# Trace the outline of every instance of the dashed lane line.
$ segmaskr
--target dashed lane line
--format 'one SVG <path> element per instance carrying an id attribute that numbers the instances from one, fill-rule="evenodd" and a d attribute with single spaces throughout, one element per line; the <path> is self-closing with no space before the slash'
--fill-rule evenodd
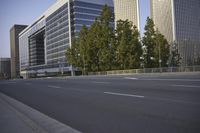
<path id="1" fill-rule="evenodd" d="M 179 87 L 192 88 L 200 88 L 200 86 L 188 85 L 172 85 L 172 87 Z"/>
<path id="2" fill-rule="evenodd" d="M 53 86 L 49 85 L 48 87 L 50 88 L 54 88 L 58 89 L 62 87 L 57 86 Z"/>
<path id="3" fill-rule="evenodd" d="M 115 95 L 121 96 L 132 97 L 140 98 L 144 98 L 145 97 L 140 95 L 126 94 L 121 93 L 109 92 L 104 92 L 104 94 Z"/>

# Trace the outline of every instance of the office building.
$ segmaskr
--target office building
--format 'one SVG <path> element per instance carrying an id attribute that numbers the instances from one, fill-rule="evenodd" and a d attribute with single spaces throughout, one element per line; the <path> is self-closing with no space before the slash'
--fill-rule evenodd
<path id="1" fill-rule="evenodd" d="M 140 29 L 140 22 L 139 7 L 139 0 L 114 0 L 114 6 L 115 18 L 115 22 L 119 20 L 127 20 L 127 19 L 132 22 L 133 22 L 133 25 L 137 26 L 138 29 Z"/>
<path id="2" fill-rule="evenodd" d="M 11 75 L 11 71 L 10 67 L 11 63 L 10 62 L 10 58 L 0 58 L 0 79 L 9 79 Z"/>
<path id="3" fill-rule="evenodd" d="M 198 0 L 151 0 L 151 16 L 154 21 L 155 25 L 155 26 L 166 38 L 170 44 L 171 44 L 175 42 L 178 46 L 179 54 L 181 55 L 182 61 L 181 59 L 182 65 L 192 65 L 199 56 L 200 58 L 200 5 L 200 1 Z"/>
<path id="4" fill-rule="evenodd" d="M 95 1 L 87 0 L 57 0 L 55 4 L 53 5 L 37 19 L 33 23 L 20 33 L 19 37 L 20 59 L 20 67 L 21 75 L 26 78 L 26 77 L 30 77 L 36 74 L 40 75 L 48 73 L 54 74 L 59 72 L 64 73 L 73 72 L 78 69 L 74 68 L 69 64 L 67 62 L 66 56 L 65 56 L 67 48 L 71 47 L 72 43 L 72 38 L 78 34 L 82 26 L 85 25 L 88 27 L 94 22 L 95 18 L 99 16 L 102 10 L 102 8 L 106 3 L 113 11 L 113 4 L 112 0 L 93 0 Z"/>
<path id="5" fill-rule="evenodd" d="M 19 58 L 19 33 L 27 27 L 26 25 L 14 25 L 10 30 L 10 41 L 11 57 L 11 78 L 16 78 L 20 76 Z"/>

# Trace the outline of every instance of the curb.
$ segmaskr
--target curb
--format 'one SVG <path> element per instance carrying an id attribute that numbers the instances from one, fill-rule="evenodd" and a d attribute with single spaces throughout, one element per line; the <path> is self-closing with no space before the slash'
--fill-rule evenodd
<path id="1" fill-rule="evenodd" d="M 70 127 L 40 112 L 18 101 L 10 97 L 9 97 L 2 93 L 0 93 L 0 98 L 7 104 L 11 107 L 11 108 L 16 114 L 21 119 L 25 122 L 25 124 L 31 128 L 37 133 L 81 133 L 81 132 Z"/>

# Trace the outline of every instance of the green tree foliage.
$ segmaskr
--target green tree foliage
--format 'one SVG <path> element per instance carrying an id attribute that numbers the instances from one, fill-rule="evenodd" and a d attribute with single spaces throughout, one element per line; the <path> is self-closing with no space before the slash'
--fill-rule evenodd
<path id="1" fill-rule="evenodd" d="M 80 57 L 80 63 L 81 63 L 80 67 L 81 67 L 83 72 L 87 71 L 88 69 L 87 65 L 88 63 L 88 46 L 89 48 L 87 39 L 88 37 L 88 30 L 86 26 L 84 24 L 81 30 L 80 29 L 79 38 L 79 47 L 80 55 L 79 53 Z"/>
<path id="2" fill-rule="evenodd" d="M 100 70 L 104 71 L 107 70 L 111 70 L 113 63 L 112 58 L 113 58 L 112 54 L 113 52 L 111 48 L 113 48 L 114 44 L 114 30 L 112 25 L 114 21 L 114 17 L 112 12 L 108 6 L 106 5 L 105 5 L 102 10 L 101 15 L 99 19 L 100 20 L 100 24 L 101 28 L 98 48 L 99 64 Z"/>
<path id="3" fill-rule="evenodd" d="M 154 23 L 152 19 L 148 17 L 147 20 L 147 22 L 145 26 L 145 31 L 144 36 L 142 40 L 142 42 L 145 48 L 144 59 L 144 64 L 146 68 L 151 68 L 156 66 L 155 55 L 155 50 L 154 50 L 156 46 L 155 40 L 155 36 Z"/>
<path id="4" fill-rule="evenodd" d="M 118 69 L 132 69 L 139 68 L 141 63 L 140 57 L 143 55 L 144 57 L 145 67 L 158 67 L 159 63 L 158 62 L 160 57 L 162 61 L 162 66 L 166 66 L 169 55 L 169 46 L 167 41 L 162 34 L 154 30 L 154 24 L 152 19 L 148 18 L 145 28 L 144 38 L 143 36 L 142 42 L 145 47 L 145 54 L 143 54 L 142 46 L 141 44 L 139 31 L 138 31 L 137 27 L 127 20 L 124 21 L 122 20 L 117 21 L 115 31 L 113 26 L 114 18 L 113 13 L 107 5 L 105 5 L 102 10 L 100 17 L 96 18 L 93 24 L 88 28 L 85 26 L 83 26 L 79 34 L 79 36 L 74 39 L 72 43 L 72 47 L 67 50 L 66 56 L 69 64 L 71 64 L 75 67 L 78 67 L 85 71 L 94 71 L 92 72 L 100 71 L 104 71 Z"/>
<path id="5" fill-rule="evenodd" d="M 120 20 L 118 21 L 117 22 L 116 36 L 117 52 L 116 50 L 117 56 L 117 62 L 121 70 L 122 69 L 127 69 L 129 64 L 128 54 L 131 54 L 129 53 L 128 52 L 131 41 L 131 24 L 127 21 L 129 20 L 124 21 Z"/>
<path id="6" fill-rule="evenodd" d="M 79 40 L 77 37 L 75 40 L 75 37 L 72 41 L 72 45 L 71 48 L 68 48 L 66 54 L 67 59 L 68 63 L 74 66 L 79 67 L 81 66 L 80 59 L 80 53 L 79 49 L 80 51 L 79 46 Z"/>
<path id="7" fill-rule="evenodd" d="M 125 21 L 119 20 L 118 22 L 117 20 L 116 36 L 116 40 L 117 52 L 116 50 L 117 56 L 117 63 L 119 67 L 119 69 L 126 69 L 139 68 L 140 64 L 140 57 L 142 54 L 141 44 L 139 40 L 139 33 L 136 26 L 133 26 L 132 23 L 127 20 Z"/>
<path id="8" fill-rule="evenodd" d="M 155 32 L 155 27 L 154 23 L 152 19 L 148 17 L 147 19 L 147 23 L 145 27 L 145 31 L 144 36 L 142 40 L 142 42 L 145 48 L 144 57 L 144 64 L 146 68 L 160 67 L 159 66 L 159 62 L 161 62 L 161 67 L 166 67 L 168 65 L 169 55 L 169 46 L 170 46 L 168 42 L 164 36 L 164 35 L 161 34 L 158 29 Z"/>
<path id="9" fill-rule="evenodd" d="M 175 41 L 171 46 L 170 56 L 169 61 L 169 66 L 174 67 L 176 67 L 180 65 L 181 58 L 179 53 L 178 50 L 178 45 Z"/>
<path id="10" fill-rule="evenodd" d="M 88 39 L 87 37 L 88 43 L 88 61 L 89 71 L 97 71 L 101 70 L 99 68 L 99 50 L 101 46 L 101 40 L 100 40 L 102 35 L 101 34 L 101 29 L 100 22 L 96 19 L 94 23 L 91 26 L 88 33 Z"/>
<path id="11" fill-rule="evenodd" d="M 161 67 L 166 67 L 168 66 L 169 54 L 169 48 L 170 46 L 168 42 L 162 34 L 157 30 L 155 34 L 155 41 L 156 45 L 154 50 L 155 56 L 154 54 L 156 64 L 155 64 L 156 66 L 154 67 L 159 67 L 159 59 L 161 63 Z"/>
<path id="12" fill-rule="evenodd" d="M 115 37 L 114 30 L 112 24 L 114 20 L 113 14 L 109 7 L 105 5 L 102 10 L 100 18 L 96 18 L 96 19 L 89 29 L 85 26 L 81 29 L 79 36 L 78 41 L 76 41 L 75 46 L 72 47 L 71 50 L 67 50 L 67 54 L 66 56 L 70 59 L 74 60 L 75 59 L 79 59 L 79 61 L 68 61 L 76 64 L 75 66 L 83 69 L 87 71 L 102 71 L 111 70 L 114 61 L 113 60 L 113 53 L 114 53 L 113 49 L 115 40 L 114 37 Z M 77 47 L 80 53 L 78 53 L 74 52 Z M 69 52 L 70 53 L 72 54 L 70 56 Z M 75 55 L 79 55 L 78 57 Z M 73 47 L 77 46 L 76 47 L 76 48 Z M 77 45 L 78 42 L 78 47 Z M 80 55 L 80 60 L 79 58 Z"/>
<path id="13" fill-rule="evenodd" d="M 131 42 L 130 53 L 131 53 L 130 56 L 131 54 L 130 59 L 130 64 L 129 68 L 137 68 L 137 70 L 140 66 L 140 58 L 142 55 L 143 54 L 142 47 L 141 43 L 139 39 L 140 39 L 140 32 L 139 34 L 138 30 L 136 26 L 133 26 L 132 35 L 132 42 L 131 40 L 132 44 Z"/>

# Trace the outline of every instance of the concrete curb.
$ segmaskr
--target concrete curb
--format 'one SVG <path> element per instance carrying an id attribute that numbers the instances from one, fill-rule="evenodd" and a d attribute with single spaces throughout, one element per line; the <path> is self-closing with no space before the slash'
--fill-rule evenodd
<path id="1" fill-rule="evenodd" d="M 10 97 L 9 97 L 2 93 L 0 93 L 0 98 L 11 107 L 11 108 L 16 114 L 21 119 L 34 131 L 37 133 L 81 133 L 81 132 L 74 129 L 56 120 L 51 118 L 40 112 L 18 101 Z"/>

